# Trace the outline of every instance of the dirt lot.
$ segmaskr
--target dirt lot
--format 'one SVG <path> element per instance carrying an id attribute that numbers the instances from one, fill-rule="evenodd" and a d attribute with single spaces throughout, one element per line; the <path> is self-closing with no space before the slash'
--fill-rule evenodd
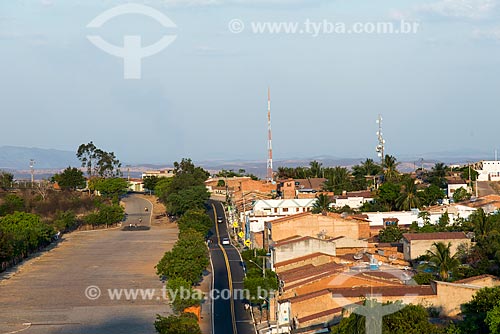
<path id="1" fill-rule="evenodd" d="M 167 302 L 162 295 L 162 283 L 156 276 L 154 267 L 165 251 L 170 250 L 177 238 L 177 230 L 176 226 L 163 220 L 158 222 L 154 220 L 150 231 L 125 232 L 117 229 L 75 232 L 65 236 L 57 246 L 35 258 L 28 261 L 6 275 L 0 280 L 0 334 L 21 331 L 28 334 L 65 333 L 72 334 L 155 333 L 153 325 L 156 314 L 166 315 L 170 310 Z M 156 289 L 151 296 L 126 299 L 123 294 L 120 300 L 110 297 L 108 289 Z M 86 296 L 96 297 L 96 290 L 87 288 L 94 285 L 101 290 L 100 298 L 93 300 Z M 155 205 L 153 214 L 162 212 L 161 206 Z"/>

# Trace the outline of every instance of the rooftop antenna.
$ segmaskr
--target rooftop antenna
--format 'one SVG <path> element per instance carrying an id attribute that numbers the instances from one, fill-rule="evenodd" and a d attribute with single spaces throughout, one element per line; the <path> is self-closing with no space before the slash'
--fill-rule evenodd
<path id="1" fill-rule="evenodd" d="M 498 151 L 499 150 L 495 149 L 495 161 L 498 161 Z"/>
<path id="2" fill-rule="evenodd" d="M 384 153 L 385 149 L 385 140 L 383 139 L 382 126 L 382 116 L 383 115 L 379 114 L 377 119 L 376 122 L 378 125 L 377 137 L 378 139 L 378 144 L 376 147 L 376 151 L 378 156 L 381 160 L 381 163 L 383 167 L 384 161 L 384 157 L 385 157 Z"/>
<path id="3" fill-rule="evenodd" d="M 270 88 L 268 88 L 268 141 L 268 149 L 267 170 L 267 178 L 269 182 L 273 182 L 273 170 L 272 151 L 272 141 L 271 120 L 271 107 L 270 92 Z"/>

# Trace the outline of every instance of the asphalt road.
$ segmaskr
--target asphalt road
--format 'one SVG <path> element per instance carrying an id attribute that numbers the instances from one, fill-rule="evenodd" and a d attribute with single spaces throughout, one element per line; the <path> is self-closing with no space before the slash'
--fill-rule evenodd
<path id="1" fill-rule="evenodd" d="M 135 224 L 139 225 L 150 226 L 153 208 L 152 203 L 147 200 L 132 195 L 123 198 L 122 201 L 125 205 L 126 218 L 124 224 L 125 225 Z M 147 211 L 145 210 L 147 207 Z"/>
<path id="2" fill-rule="evenodd" d="M 12 333 L 35 334 L 118 334 L 124 333 L 145 334 L 155 334 L 154 325 L 156 314 L 166 315 L 171 312 L 168 303 L 162 296 L 161 289 L 163 285 L 156 275 L 154 267 L 166 250 L 170 250 L 177 238 L 176 226 L 152 226 L 151 230 L 128 232 L 118 229 L 70 233 L 53 249 L 21 265 L 15 275 L 0 275 L 0 316 L 0 334 Z M 112 299 L 107 289 L 156 289 L 152 298 L 147 297 Z M 148 202 L 133 196 L 125 200 L 130 220 L 145 215 L 144 208 Z M 93 300 L 86 297 L 85 293 L 88 286 L 98 286 L 102 292 L 100 298 Z M 149 225 L 149 218 L 143 219 Z"/>
<path id="3" fill-rule="evenodd" d="M 213 288 L 216 293 L 213 297 L 227 297 L 231 290 L 233 298 L 215 298 L 212 300 L 213 306 L 213 312 L 214 334 L 255 334 L 255 329 L 252 320 L 251 314 L 244 308 L 245 300 L 240 299 L 237 293 L 233 293 L 234 291 L 243 290 L 243 285 L 244 273 L 240 255 L 233 245 L 222 245 L 221 241 L 224 237 L 228 237 L 227 226 L 222 205 L 214 201 L 210 201 L 210 206 L 209 213 L 215 222 L 213 231 L 212 241 L 210 244 L 210 250 L 213 268 L 213 273 L 214 281 Z M 217 223 L 217 216 L 223 217 L 224 223 Z"/>

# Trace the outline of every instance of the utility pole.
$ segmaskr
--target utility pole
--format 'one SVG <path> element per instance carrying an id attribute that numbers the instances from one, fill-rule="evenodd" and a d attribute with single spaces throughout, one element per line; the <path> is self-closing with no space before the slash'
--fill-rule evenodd
<path id="1" fill-rule="evenodd" d="M 34 169 L 35 161 L 34 159 L 30 159 L 30 165 L 29 163 L 31 175 L 31 185 L 33 188 L 34 184 Z"/>

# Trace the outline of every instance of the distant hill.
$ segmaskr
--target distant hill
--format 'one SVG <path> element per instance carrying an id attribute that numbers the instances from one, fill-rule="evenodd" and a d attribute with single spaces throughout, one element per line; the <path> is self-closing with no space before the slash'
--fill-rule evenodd
<path id="1" fill-rule="evenodd" d="M 30 148 L 24 147 L 4 146 L 0 146 L 0 169 L 17 170 L 24 170 L 29 169 L 30 158 L 35 160 L 35 168 L 40 169 L 57 169 L 64 168 L 70 165 L 73 166 L 79 166 L 80 164 L 76 157 L 75 152 L 50 149 Z"/>

